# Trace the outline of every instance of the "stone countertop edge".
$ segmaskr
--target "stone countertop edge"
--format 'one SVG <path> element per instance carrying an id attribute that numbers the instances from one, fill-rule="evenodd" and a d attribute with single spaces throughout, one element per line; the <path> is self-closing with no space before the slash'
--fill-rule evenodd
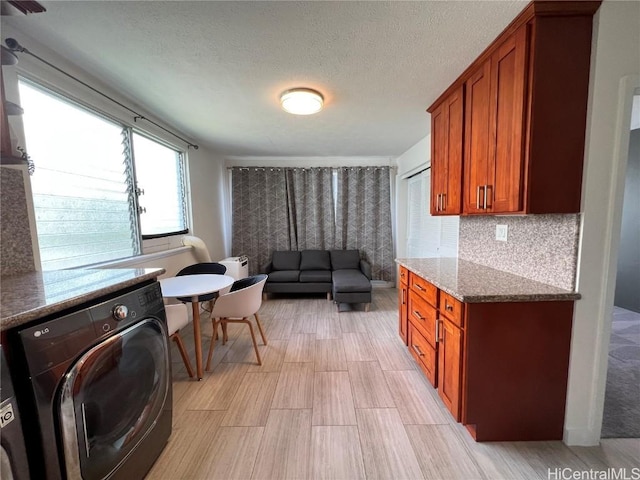
<path id="1" fill-rule="evenodd" d="M 397 264 L 420 276 L 442 290 L 462 302 L 469 303 L 534 302 L 547 301 L 572 301 L 579 300 L 582 296 L 577 292 L 570 291 L 532 280 L 520 276 L 456 258 L 399 258 L 395 260 Z"/>
<path id="2" fill-rule="evenodd" d="M 51 271 L 42 272 L 38 271 L 2 277 L 2 293 L 0 331 L 5 331 L 86 302 L 156 278 L 167 272 L 162 268 L 130 268 L 128 269 L 86 269 Z M 50 287 L 54 292 L 47 298 L 45 287 Z M 55 287 L 62 287 L 71 285 L 63 291 L 55 292 Z"/>

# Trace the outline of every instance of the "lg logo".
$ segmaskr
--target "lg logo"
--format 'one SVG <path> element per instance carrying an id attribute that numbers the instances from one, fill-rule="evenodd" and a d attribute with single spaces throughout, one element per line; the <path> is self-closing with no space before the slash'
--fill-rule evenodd
<path id="1" fill-rule="evenodd" d="M 12 421 L 14 420 L 14 416 L 13 407 L 11 403 L 9 403 L 0 409 L 0 428 L 4 427 Z"/>
<path id="2" fill-rule="evenodd" d="M 36 338 L 40 337 L 42 335 L 49 333 L 49 328 L 43 328 L 45 329 L 35 331 L 33 334 Z"/>

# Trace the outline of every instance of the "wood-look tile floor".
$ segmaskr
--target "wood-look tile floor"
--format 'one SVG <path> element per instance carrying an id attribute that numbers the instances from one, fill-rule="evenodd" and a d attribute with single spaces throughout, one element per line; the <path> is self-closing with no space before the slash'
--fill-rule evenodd
<path id="1" fill-rule="evenodd" d="M 189 379 L 176 348 L 172 346 L 174 390 L 173 432 L 165 449 L 148 475 L 147 480 L 214 479 L 458 479 L 517 480 L 560 478 L 559 468 L 569 472 L 625 468 L 628 475 L 640 465 L 640 439 L 606 439 L 597 447 L 567 447 L 561 442 L 521 442 L 475 443 L 463 427 L 456 423 L 417 367 L 397 334 L 397 290 L 375 289 L 370 311 L 337 312 L 336 305 L 324 298 L 271 298 L 263 303 L 260 313 L 269 345 L 259 347 L 264 364 L 258 367 L 246 325 L 229 325 L 229 343 L 216 343 L 212 369 L 201 382 Z M 210 323 L 203 318 L 203 351 L 207 351 L 212 331 Z M 189 327 L 181 333 L 194 359 L 192 332 Z"/>

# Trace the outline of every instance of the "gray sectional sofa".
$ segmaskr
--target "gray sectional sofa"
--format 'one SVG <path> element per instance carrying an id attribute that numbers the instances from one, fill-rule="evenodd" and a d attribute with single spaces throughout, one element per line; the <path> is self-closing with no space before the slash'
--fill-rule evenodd
<path id="1" fill-rule="evenodd" d="M 326 293 L 329 299 L 332 295 L 335 302 L 339 304 L 344 303 L 348 304 L 363 303 L 367 311 L 371 302 L 371 268 L 368 262 L 361 259 L 359 250 L 305 250 L 301 251 L 273 251 L 271 262 L 263 268 L 263 272 L 269 275 L 264 289 L 264 293 Z"/>

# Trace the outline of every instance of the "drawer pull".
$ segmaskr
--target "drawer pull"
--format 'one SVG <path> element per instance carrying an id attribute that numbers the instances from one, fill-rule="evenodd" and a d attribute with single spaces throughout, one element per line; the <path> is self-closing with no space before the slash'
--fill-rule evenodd
<path id="1" fill-rule="evenodd" d="M 425 290 L 420 284 L 414 283 L 414 287 L 421 291 L 425 291 Z"/>
<path id="2" fill-rule="evenodd" d="M 418 355 L 418 356 L 423 357 L 425 356 L 423 352 L 420 349 L 418 345 L 414 344 L 412 344 L 412 347 L 414 350 Z"/>
<path id="3" fill-rule="evenodd" d="M 423 321 L 426 319 L 420 315 L 419 311 L 415 310 L 412 312 L 415 317 L 422 321 Z"/>
<path id="4" fill-rule="evenodd" d="M 449 311 L 453 311 L 453 305 L 448 304 L 445 300 L 445 310 Z"/>

